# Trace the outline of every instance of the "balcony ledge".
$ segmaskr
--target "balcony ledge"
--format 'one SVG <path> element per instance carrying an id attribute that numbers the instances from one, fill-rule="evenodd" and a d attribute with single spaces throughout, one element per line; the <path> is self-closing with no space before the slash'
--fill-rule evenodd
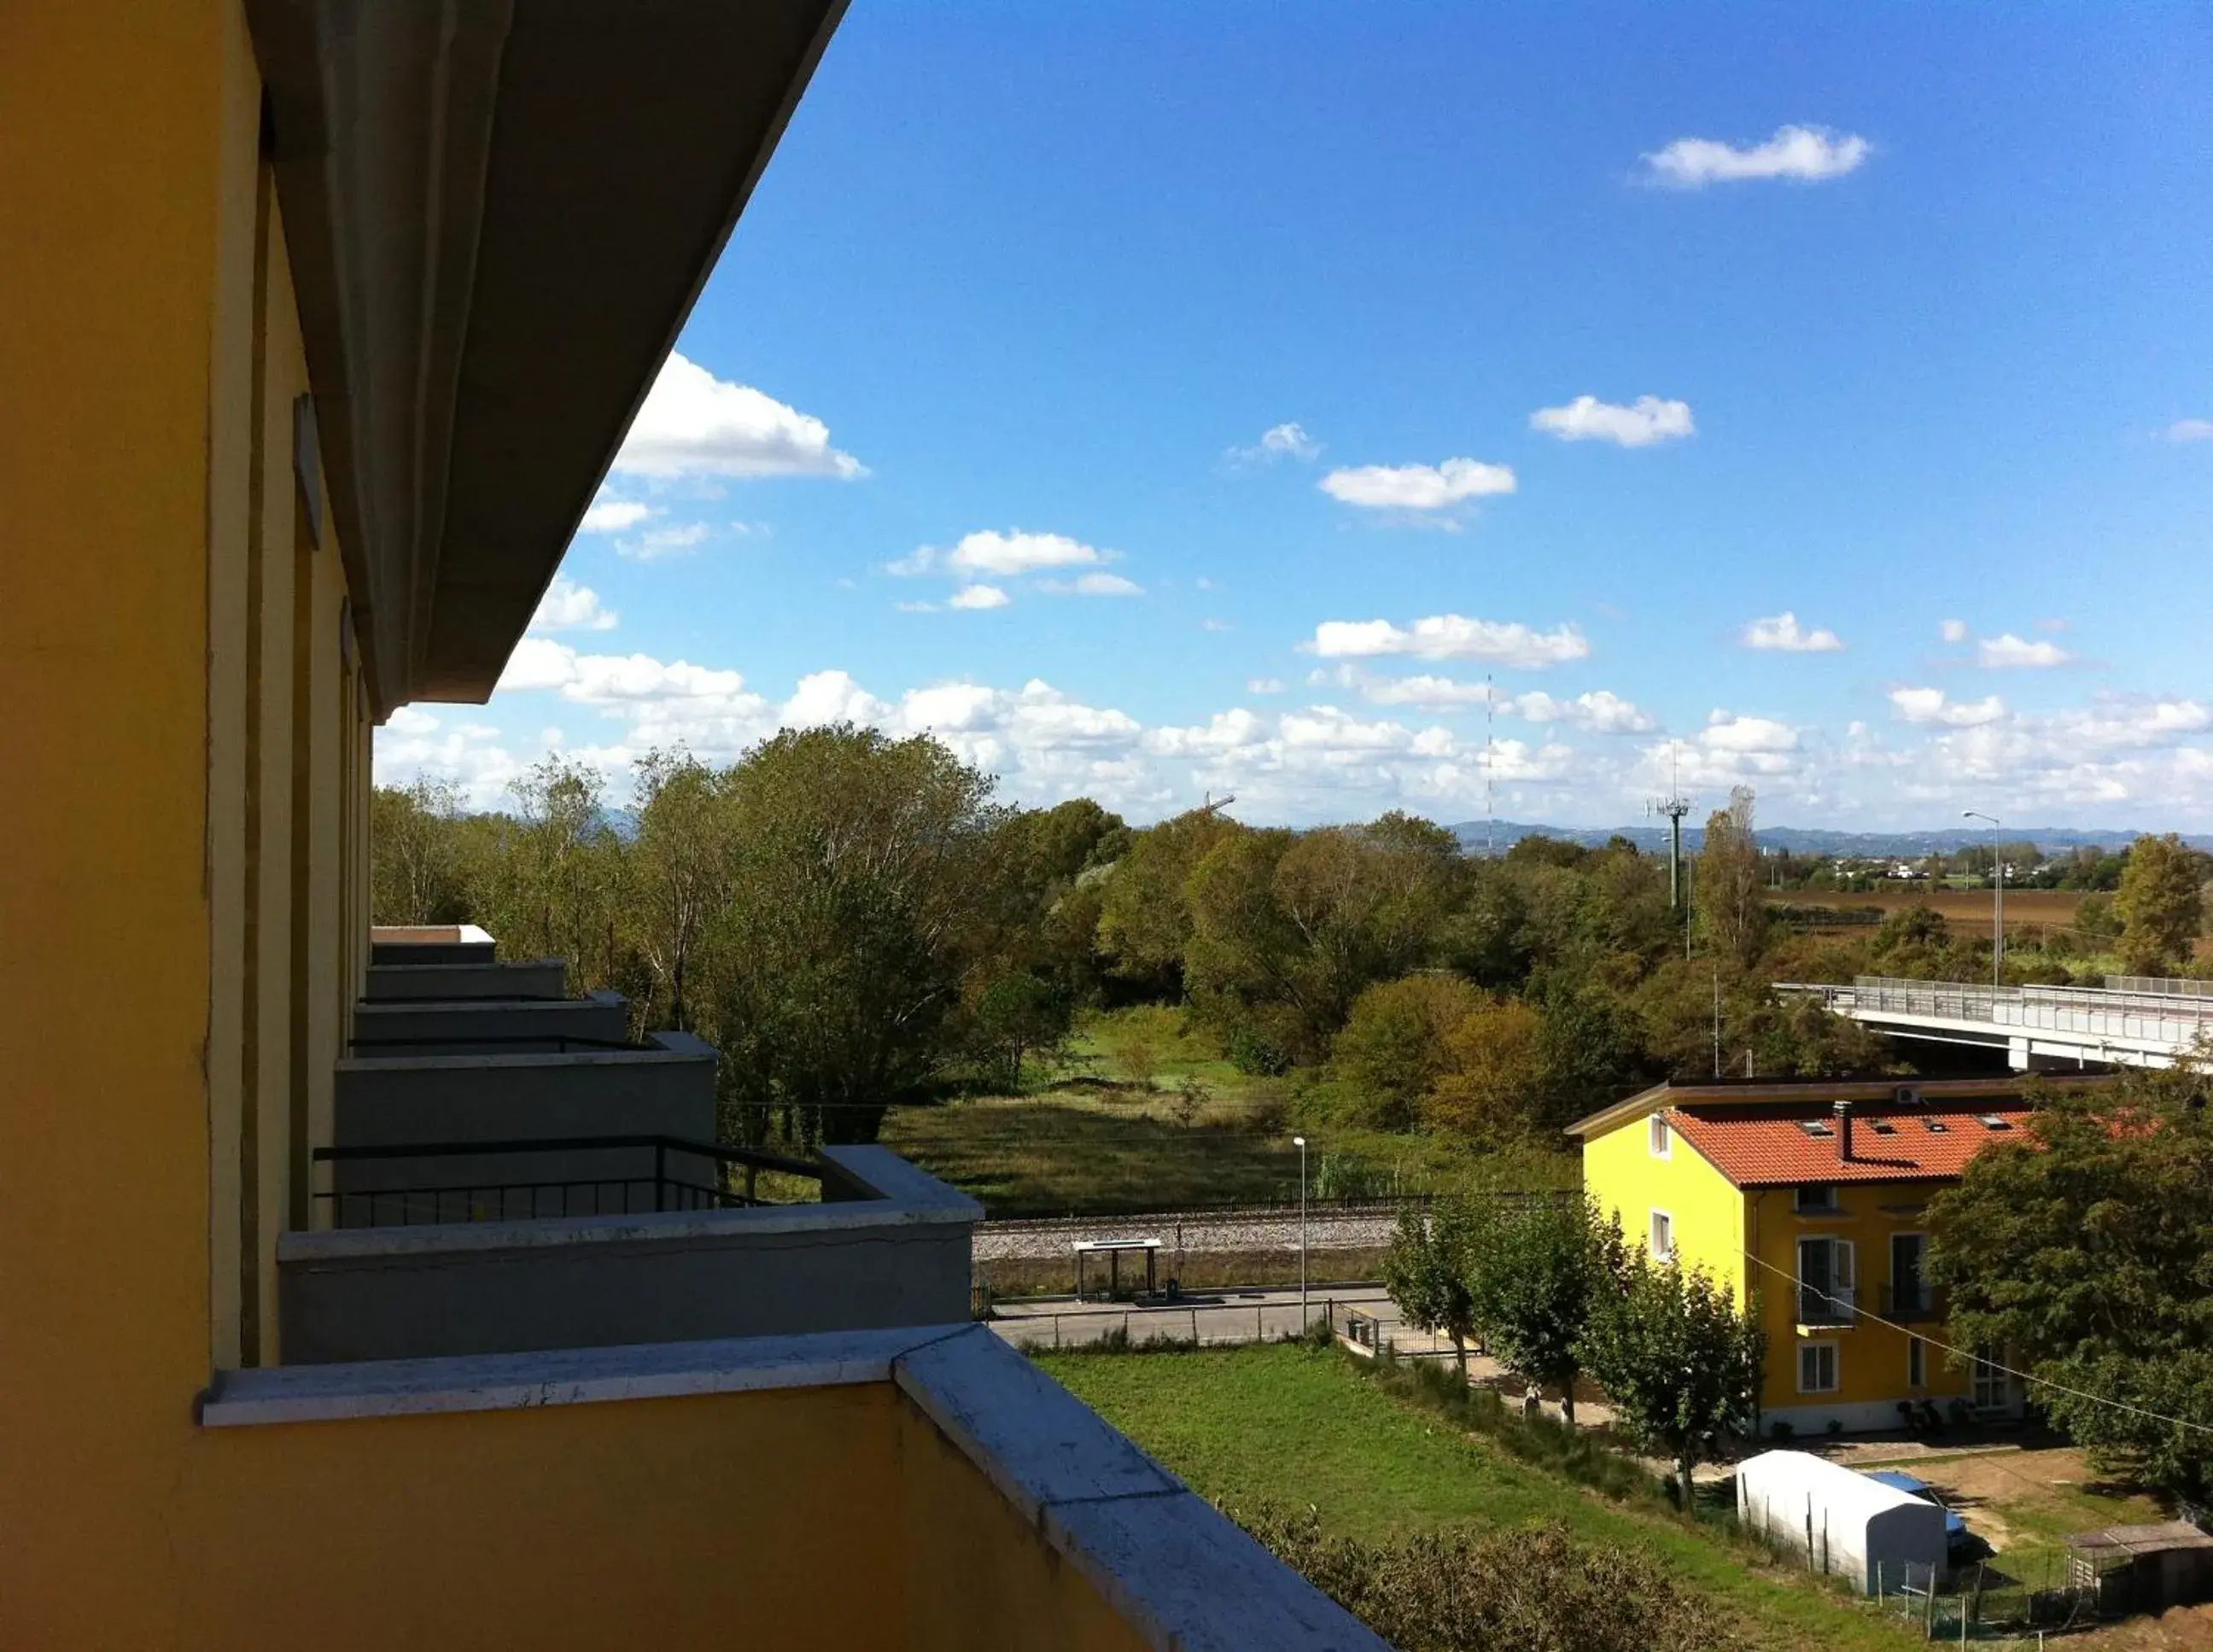
<path id="1" fill-rule="evenodd" d="M 708 1243 L 718 1239 L 748 1241 L 769 1235 L 847 1233 L 942 1223 L 974 1224 L 984 1218 L 981 1204 L 910 1166 L 886 1148 L 826 1148 L 823 1155 L 875 1195 L 819 1204 L 760 1206 L 742 1209 L 335 1229 L 280 1234 L 277 1245 L 279 1265 L 307 1268 L 378 1260 L 436 1259 L 470 1253 L 533 1251 L 564 1247 Z"/>
<path id="2" fill-rule="evenodd" d="M 1377 1649 L 1384 1643 L 984 1326 L 967 1324 L 494 1356 L 381 1362 L 223 1373 L 201 1405 L 200 1423 L 208 1429 L 300 1423 L 891 1381 L 1148 1643 L 1159 1648 Z"/>

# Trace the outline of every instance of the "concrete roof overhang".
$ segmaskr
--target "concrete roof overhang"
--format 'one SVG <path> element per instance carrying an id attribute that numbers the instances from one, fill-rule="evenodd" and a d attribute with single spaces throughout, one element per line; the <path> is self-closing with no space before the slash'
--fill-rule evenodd
<path id="1" fill-rule="evenodd" d="M 377 719 L 409 699 L 481 701 L 488 697 L 781 135 L 843 11 L 844 0 L 247 0 L 252 34 L 267 94 L 266 125 L 305 339 L 329 508 L 345 561 L 356 631 Z"/>

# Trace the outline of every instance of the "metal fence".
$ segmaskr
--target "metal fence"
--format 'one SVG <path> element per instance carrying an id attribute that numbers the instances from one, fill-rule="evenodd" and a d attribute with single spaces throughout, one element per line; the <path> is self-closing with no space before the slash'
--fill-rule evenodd
<path id="1" fill-rule="evenodd" d="M 2099 1592 L 2071 1575 L 2067 1554 L 2051 1551 L 1942 1569 L 1915 1563 L 1879 1563 L 1870 1569 L 1869 1592 L 1881 1607 L 1920 1627 L 1926 1639 L 1937 1642 L 2009 1642 L 2040 1644 L 2044 1635 L 2092 1625 L 2102 1616 Z M 2106 1602 L 2104 1615 L 2112 1615 L 2112 1602 Z"/>
<path id="2" fill-rule="evenodd" d="M 1204 1347 L 1241 1345 L 1289 1339 L 1324 1323 L 1335 1330 L 1346 1313 L 1332 1297 L 1315 1296 L 1307 1303 L 1193 1303 L 1178 1306 L 1014 1314 L 991 1320 L 992 1330 L 1012 1345 L 1027 1351 L 1086 1347 L 1109 1342 L 1140 1347 L 1153 1342 Z"/>

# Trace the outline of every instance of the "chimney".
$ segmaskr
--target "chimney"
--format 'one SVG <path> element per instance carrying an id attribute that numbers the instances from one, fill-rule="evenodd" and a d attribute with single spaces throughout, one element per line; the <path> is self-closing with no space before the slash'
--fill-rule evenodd
<path id="1" fill-rule="evenodd" d="M 1853 1157 L 1853 1105 L 1849 1100 L 1838 1100 L 1832 1105 L 1835 1120 L 1835 1131 L 1839 1162 L 1850 1162 Z"/>

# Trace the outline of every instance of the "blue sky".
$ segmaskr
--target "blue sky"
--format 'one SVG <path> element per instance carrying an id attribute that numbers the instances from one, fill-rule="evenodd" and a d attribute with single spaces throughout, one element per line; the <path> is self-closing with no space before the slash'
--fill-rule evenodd
<path id="1" fill-rule="evenodd" d="M 2027 824 L 2213 826 L 2213 689 L 2204 651 L 2213 548 L 2213 16 L 2200 8 L 1570 8 L 913 4 L 855 0 L 529 638 L 489 706 L 405 708 L 378 737 L 380 778 L 448 775 L 488 806 L 552 746 L 603 767 L 617 797 L 644 748 L 678 743 L 722 761 L 778 726 L 840 716 L 937 733 L 1033 803 L 1086 792 L 1143 820 L 1235 789 L 1244 819 L 1306 824 L 1406 807 L 1445 820 L 1500 814 L 1593 826 L 1628 820 L 1673 768 L 1701 808 L 1750 783 L 1768 822 L 1862 829 L 1951 823 L 1968 806 Z"/>

